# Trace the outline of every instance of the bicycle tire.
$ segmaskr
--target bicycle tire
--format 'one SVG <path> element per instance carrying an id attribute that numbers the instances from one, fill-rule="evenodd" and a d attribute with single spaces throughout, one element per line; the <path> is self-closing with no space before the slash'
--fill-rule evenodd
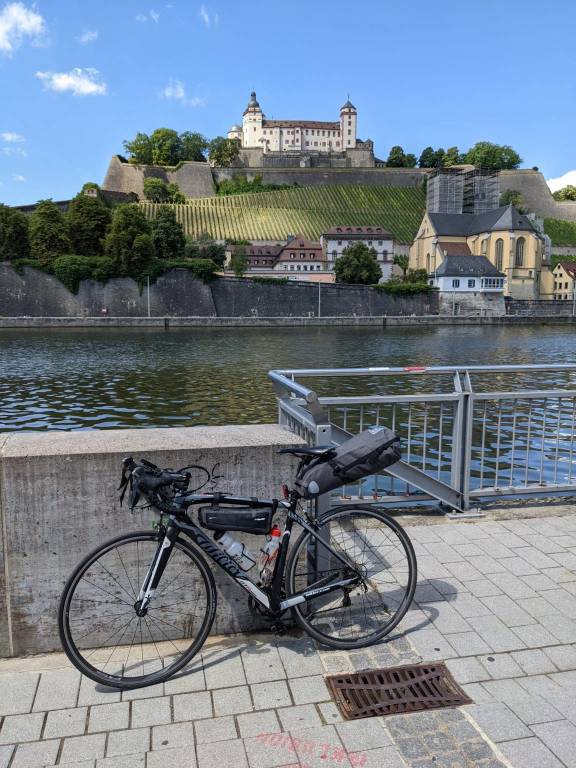
<path id="1" fill-rule="evenodd" d="M 148 686 L 165 681 L 186 666 L 198 652 L 202 646 L 210 630 L 215 617 L 217 600 L 216 588 L 213 575 L 204 558 L 188 543 L 180 539 L 176 539 L 169 564 L 176 552 L 182 553 L 197 569 L 206 591 L 206 607 L 200 628 L 189 648 L 178 658 L 170 664 L 145 675 L 125 677 L 111 674 L 97 668 L 84 657 L 72 635 L 70 624 L 70 614 L 72 601 L 83 575 L 104 556 L 123 545 L 139 542 L 153 542 L 157 546 L 160 539 L 157 533 L 149 531 L 138 531 L 113 538 L 91 552 L 80 562 L 66 582 L 59 605 L 58 624 L 61 643 L 64 651 L 71 662 L 81 673 L 98 683 L 110 687 L 127 690 Z M 152 667 L 152 662 L 157 663 L 155 659 L 144 658 L 144 652 L 142 648 L 142 662 L 143 672 L 145 663 Z M 158 647 L 153 639 L 153 644 L 158 652 Z M 161 661 L 159 651 L 157 660 Z M 110 604 L 103 600 L 101 604 Z M 147 622 L 148 629 L 151 622 Z M 167 578 L 164 572 L 163 579 Z"/>
<path id="2" fill-rule="evenodd" d="M 302 603 L 292 607 L 292 612 L 297 623 L 307 634 L 326 646 L 346 650 L 355 649 L 370 646 L 380 641 L 394 629 L 406 614 L 413 599 L 417 581 L 417 562 L 413 546 L 406 532 L 392 517 L 367 505 L 345 505 L 333 509 L 319 518 L 318 523 L 320 530 L 332 521 L 345 519 L 355 512 L 374 520 L 375 528 L 389 532 L 396 537 L 406 557 L 407 575 L 403 596 L 391 618 L 377 630 L 354 640 L 332 636 L 324 631 L 320 631 L 310 620 L 310 602 Z M 308 544 L 313 540 L 308 532 L 303 530 L 291 550 L 287 565 L 286 578 L 288 598 L 308 585 L 298 582 L 297 570 L 299 559 L 304 558 L 308 569 Z M 331 608 L 332 612 L 336 612 L 337 608 Z M 334 591 L 331 595 L 339 594 Z"/>

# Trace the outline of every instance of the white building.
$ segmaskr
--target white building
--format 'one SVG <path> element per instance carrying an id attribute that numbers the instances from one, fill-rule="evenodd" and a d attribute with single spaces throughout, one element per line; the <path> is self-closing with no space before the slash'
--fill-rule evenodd
<path id="1" fill-rule="evenodd" d="M 362 242 L 368 247 L 374 249 L 378 263 L 382 271 L 382 281 L 388 280 L 391 276 L 393 271 L 394 243 L 393 235 L 381 227 L 373 226 L 343 226 L 332 228 L 321 236 L 321 241 L 326 258 L 328 270 L 333 270 L 335 260 L 342 255 L 345 248 L 357 242 Z"/>
<path id="2" fill-rule="evenodd" d="M 505 315 L 505 303 L 504 299 L 505 275 L 497 269 L 484 255 L 460 254 L 446 254 L 440 266 L 429 277 L 429 283 L 440 290 L 440 314 L 453 314 L 470 313 L 484 315 Z"/>
<path id="3" fill-rule="evenodd" d="M 256 98 L 256 93 L 252 91 L 250 101 L 243 114 L 242 125 L 233 125 L 227 135 L 229 139 L 239 139 L 243 148 L 261 148 L 265 152 L 301 151 L 334 152 L 342 152 L 347 149 L 355 149 L 357 141 L 357 110 L 349 100 L 341 108 L 339 121 L 279 120 L 267 120 Z"/>

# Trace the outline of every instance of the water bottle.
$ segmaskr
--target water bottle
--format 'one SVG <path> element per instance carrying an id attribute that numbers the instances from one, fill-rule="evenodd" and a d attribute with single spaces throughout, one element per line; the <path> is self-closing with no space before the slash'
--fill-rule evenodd
<path id="1" fill-rule="evenodd" d="M 235 539 L 229 534 L 229 533 L 225 533 L 216 539 L 218 543 L 227 553 L 244 571 L 248 571 L 256 564 L 256 560 L 250 551 L 245 546 L 245 545 Z"/>
<path id="2" fill-rule="evenodd" d="M 274 525 L 270 532 L 269 538 L 260 551 L 261 553 L 258 561 L 259 565 L 261 585 L 268 586 L 272 579 L 276 559 L 278 554 L 281 537 L 281 531 L 279 527 Z"/>

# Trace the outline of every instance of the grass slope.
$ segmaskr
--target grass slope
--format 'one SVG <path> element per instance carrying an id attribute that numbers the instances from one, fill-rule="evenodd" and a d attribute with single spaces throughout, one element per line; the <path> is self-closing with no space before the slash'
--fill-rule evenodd
<path id="1" fill-rule="evenodd" d="M 187 235 L 196 236 L 206 233 L 217 239 L 285 240 L 288 234 L 301 234 L 311 239 L 318 239 L 322 233 L 334 226 L 370 225 L 383 227 L 391 232 L 398 242 L 412 243 L 425 210 L 425 194 L 423 188 L 377 187 L 335 187 L 302 187 L 269 192 L 194 199 L 175 207 L 177 218 L 183 225 Z M 154 216 L 157 205 L 145 202 L 141 204 L 150 218 Z"/>

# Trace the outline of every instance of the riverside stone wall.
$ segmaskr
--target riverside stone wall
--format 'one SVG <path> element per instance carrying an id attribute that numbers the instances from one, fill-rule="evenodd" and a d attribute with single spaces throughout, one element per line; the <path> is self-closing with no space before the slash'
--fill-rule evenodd
<path id="1" fill-rule="evenodd" d="M 147 289 L 140 290 L 136 282 L 127 278 L 116 278 L 104 284 L 91 280 L 82 281 L 78 294 L 73 294 L 56 278 L 27 266 L 21 276 L 6 263 L 0 265 L 0 317 L 145 317 L 148 313 L 148 297 L 151 317 L 200 317 L 211 318 L 260 317 L 264 318 L 318 316 L 319 301 L 321 317 L 374 317 L 388 315 L 412 315 L 435 314 L 439 311 L 437 293 L 405 297 L 390 296 L 368 287 L 325 284 L 318 288 L 318 284 L 293 282 L 285 283 L 257 283 L 249 279 L 219 278 L 207 284 L 193 278 L 189 270 L 181 269 L 168 271 L 150 286 L 149 298 Z"/>

